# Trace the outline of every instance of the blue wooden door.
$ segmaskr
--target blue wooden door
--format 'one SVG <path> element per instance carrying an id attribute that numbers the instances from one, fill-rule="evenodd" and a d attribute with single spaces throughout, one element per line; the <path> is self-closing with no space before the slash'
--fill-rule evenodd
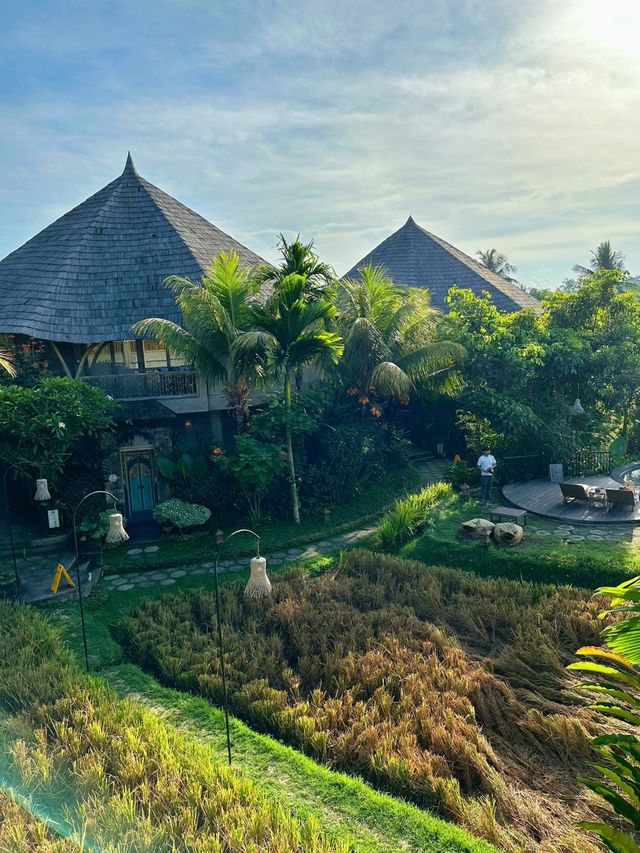
<path id="1" fill-rule="evenodd" d="M 153 463 L 151 451 L 142 451 L 136 454 L 128 455 L 126 459 L 127 485 L 127 493 L 130 519 L 132 523 L 151 520 L 152 516 L 152 511 L 155 505 L 155 494 L 153 474 Z"/>

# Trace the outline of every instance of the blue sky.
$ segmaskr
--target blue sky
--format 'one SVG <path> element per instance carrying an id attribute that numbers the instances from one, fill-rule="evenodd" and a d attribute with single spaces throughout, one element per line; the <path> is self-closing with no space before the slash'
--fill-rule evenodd
<path id="1" fill-rule="evenodd" d="M 83 2 L 4 0 L 0 3 L 0 258 L 122 172 L 129 148 L 140 173 L 265 257 L 273 258 L 277 231 L 313 238 L 322 257 L 342 273 L 411 215 L 423 226 L 468 252 L 496 246 L 518 267 L 520 280 L 536 286 L 555 286 L 605 238 L 624 253 L 632 273 L 640 273 L 640 8 L 638 0 L 539 0 L 535 3 L 516 0 L 322 0 L 239 0 L 235 2 L 188 0 L 87 0 Z"/>

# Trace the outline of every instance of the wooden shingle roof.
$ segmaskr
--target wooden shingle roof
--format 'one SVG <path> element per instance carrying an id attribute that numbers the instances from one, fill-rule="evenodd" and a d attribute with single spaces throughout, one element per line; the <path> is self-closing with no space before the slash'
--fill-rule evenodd
<path id="1" fill-rule="evenodd" d="M 199 280 L 219 250 L 236 251 L 243 263 L 253 267 L 264 260 L 139 175 L 129 154 L 122 175 L 50 225 L 0 262 L 0 332 L 23 334 L 58 342 L 91 343 L 132 338 L 131 325 L 151 315 L 180 322 L 172 292 L 162 285 L 166 276 L 176 274 Z"/>
<path id="2" fill-rule="evenodd" d="M 402 227 L 382 242 L 345 274 L 344 278 L 356 278 L 360 268 L 369 264 L 383 267 L 388 275 L 397 283 L 408 286 L 427 288 L 430 292 L 433 306 L 446 310 L 445 298 L 449 289 L 454 285 L 470 289 L 479 296 L 484 291 L 488 291 L 498 310 L 507 311 L 539 307 L 538 301 L 511 282 L 507 281 L 461 251 L 421 227 L 410 217 Z"/>

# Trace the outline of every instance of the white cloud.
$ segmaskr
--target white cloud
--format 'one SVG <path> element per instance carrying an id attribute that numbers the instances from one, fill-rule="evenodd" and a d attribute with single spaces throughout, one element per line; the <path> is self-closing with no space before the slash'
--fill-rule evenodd
<path id="1" fill-rule="evenodd" d="M 638 229 L 640 62 L 630 44 L 640 22 L 639 7 L 624 0 L 610 0 L 604 25 L 599 2 L 582 0 L 560 4 L 460 3 L 369 2 L 312 4 L 307 0 L 292 5 L 279 2 L 240 4 L 244 20 L 217 18 L 220 30 L 195 34 L 197 49 L 166 58 L 166 90 L 158 89 L 162 68 L 155 66 L 147 89 L 113 71 L 108 80 L 113 89 L 94 101 L 81 97 L 26 100 L 1 112 L 3 160 L 24 170 L 16 179 L 12 168 L 0 195 L 5 211 L 21 199 L 34 226 L 18 237 L 15 220 L 5 226 L 6 251 L 46 222 L 53 205 L 63 211 L 116 176 L 130 147 L 140 173 L 262 253 L 273 257 L 274 234 L 280 230 L 315 238 L 319 250 L 342 272 L 413 214 L 422 225 L 469 251 L 496 245 L 529 277 L 560 278 L 602 238 L 623 249 L 634 270 L 640 269 Z M 221 77 L 206 85 L 200 78 L 214 69 Z M 198 5 L 186 3 L 186 16 Z"/>

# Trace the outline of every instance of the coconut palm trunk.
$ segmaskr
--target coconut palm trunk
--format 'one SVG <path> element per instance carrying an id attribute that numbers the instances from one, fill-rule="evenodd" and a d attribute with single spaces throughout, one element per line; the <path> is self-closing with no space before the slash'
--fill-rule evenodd
<path id="1" fill-rule="evenodd" d="M 284 378 L 284 396 L 286 423 L 285 424 L 285 440 L 287 460 L 289 472 L 291 499 L 293 520 L 296 525 L 300 523 L 299 501 L 297 488 L 295 464 L 293 449 L 293 442 L 291 426 L 292 392 L 289 370 L 287 368 Z"/>

